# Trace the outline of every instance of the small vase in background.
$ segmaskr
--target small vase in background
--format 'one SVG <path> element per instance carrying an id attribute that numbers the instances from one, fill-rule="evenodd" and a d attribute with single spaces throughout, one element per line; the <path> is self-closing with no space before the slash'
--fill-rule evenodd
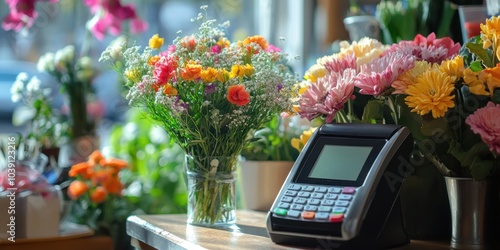
<path id="1" fill-rule="evenodd" d="M 234 224 L 236 221 L 236 192 L 235 188 L 237 156 L 196 156 L 186 155 L 186 170 L 188 197 L 188 208 L 187 215 L 189 224 L 209 226 L 222 226 Z"/>
<path id="2" fill-rule="evenodd" d="M 262 211 L 269 211 L 292 167 L 293 167 L 294 161 L 241 161 L 238 169 L 241 185 L 241 193 L 244 204 L 243 207 L 247 209 Z"/>

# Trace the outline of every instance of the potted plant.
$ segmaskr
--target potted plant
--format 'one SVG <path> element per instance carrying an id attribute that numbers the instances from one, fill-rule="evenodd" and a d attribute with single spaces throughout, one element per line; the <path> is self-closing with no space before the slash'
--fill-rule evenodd
<path id="1" fill-rule="evenodd" d="M 254 139 L 241 151 L 240 166 L 241 194 L 243 198 L 243 206 L 248 209 L 265 211 L 269 210 L 291 169 L 299 153 L 297 149 L 292 146 L 291 142 L 292 138 L 297 137 L 301 132 L 299 124 L 290 118 L 283 118 L 276 116 L 262 128 L 254 133 Z"/>

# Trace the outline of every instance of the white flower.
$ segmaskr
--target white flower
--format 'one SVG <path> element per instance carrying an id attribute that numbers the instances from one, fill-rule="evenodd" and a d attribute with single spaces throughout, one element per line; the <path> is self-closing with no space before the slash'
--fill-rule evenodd
<path id="1" fill-rule="evenodd" d="M 22 95 L 20 94 L 12 94 L 11 97 L 12 102 L 17 103 L 20 99 L 21 101 Z"/>
<path id="2" fill-rule="evenodd" d="M 12 102 L 16 103 L 17 102 L 22 98 L 22 92 L 24 88 L 24 84 L 23 81 L 16 80 L 11 87 L 10 91 L 11 93 L 11 98 Z"/>
<path id="3" fill-rule="evenodd" d="M 34 92 L 39 90 L 40 88 L 41 82 L 38 77 L 34 76 L 33 76 L 29 82 L 28 82 L 26 86 L 26 90 L 29 92 Z"/>
<path id="4" fill-rule="evenodd" d="M 50 73 L 54 71 L 55 70 L 55 66 L 54 61 L 55 55 L 52 53 L 46 53 L 40 57 L 37 63 L 37 70 L 40 72 L 46 72 Z"/>
<path id="5" fill-rule="evenodd" d="M 55 55 L 54 60 L 56 67 L 62 69 L 66 69 L 66 65 L 72 63 L 74 59 L 75 55 L 75 47 L 71 45 L 69 45 L 60 50 L 57 51 Z"/>
<path id="6" fill-rule="evenodd" d="M 28 75 L 26 72 L 21 72 L 21 74 L 20 72 L 16 78 L 16 81 L 26 82 L 27 81 L 29 76 Z"/>

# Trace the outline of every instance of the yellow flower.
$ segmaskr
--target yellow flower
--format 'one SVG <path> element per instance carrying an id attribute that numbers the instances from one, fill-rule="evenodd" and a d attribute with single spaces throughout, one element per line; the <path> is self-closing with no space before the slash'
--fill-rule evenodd
<path id="1" fill-rule="evenodd" d="M 382 43 L 375 39 L 364 37 L 358 41 L 354 41 L 350 44 L 344 40 L 340 44 L 341 49 L 339 54 L 345 55 L 350 54 L 354 54 L 356 57 L 356 62 L 358 66 L 365 64 L 372 61 L 380 56 L 384 51 L 386 47 Z"/>
<path id="2" fill-rule="evenodd" d="M 200 76 L 203 81 L 207 83 L 210 83 L 216 80 L 217 78 L 218 72 L 215 68 L 209 67 L 206 69 L 201 71 Z"/>
<path id="3" fill-rule="evenodd" d="M 491 94 L 486 90 L 485 82 L 487 81 L 487 76 L 485 72 L 483 71 L 478 72 L 474 72 L 469 68 L 468 68 L 463 71 L 463 76 L 464 84 L 468 85 L 470 92 L 476 95 L 487 95 Z"/>
<path id="4" fill-rule="evenodd" d="M 243 66 L 245 74 L 245 76 L 249 77 L 254 73 L 254 69 L 252 65 L 248 64 L 244 65 L 246 66 Z"/>
<path id="5" fill-rule="evenodd" d="M 311 66 L 306 72 L 304 77 L 305 79 L 314 83 L 320 78 L 324 76 L 328 73 L 327 69 L 323 66 L 318 64 L 314 64 L 316 65 Z"/>
<path id="6" fill-rule="evenodd" d="M 403 94 L 409 86 L 415 84 L 416 82 L 417 77 L 421 76 L 424 72 L 428 71 L 432 68 L 431 63 L 430 63 L 426 61 L 416 61 L 414 67 L 400 75 L 392 84 L 392 87 L 396 90 L 392 93 L 397 94 Z"/>
<path id="7" fill-rule="evenodd" d="M 309 139 L 317 128 L 318 127 L 311 127 L 309 130 L 303 131 L 302 136 L 301 134 L 300 139 L 296 138 L 292 138 L 291 141 L 291 143 L 292 147 L 293 147 L 299 151 L 302 151 L 303 148 Z"/>
<path id="8" fill-rule="evenodd" d="M 223 82 L 227 81 L 230 77 L 230 73 L 225 69 L 219 69 L 221 70 L 217 70 L 217 74 L 216 77 L 217 81 L 222 82 Z"/>
<path id="9" fill-rule="evenodd" d="M 153 49 L 158 49 L 162 46 L 164 42 L 164 38 L 160 38 L 158 34 L 154 34 L 149 40 L 149 47 Z"/>
<path id="10" fill-rule="evenodd" d="M 426 72 L 421 76 L 417 78 L 416 84 L 409 86 L 405 93 L 409 95 L 405 99 L 407 106 L 414 109 L 410 110 L 423 116 L 429 113 L 435 118 L 443 117 L 449 108 L 453 108 L 455 105 L 453 100 L 454 96 L 452 93 L 454 89 L 454 85 L 451 77 L 438 70 L 433 70 Z"/>
<path id="11" fill-rule="evenodd" d="M 490 95 L 493 95 L 495 90 L 495 89 L 500 87 L 500 64 L 497 64 L 495 67 L 491 68 L 484 69 L 484 71 L 487 75 L 486 81 L 487 83 L 488 89 L 490 93 Z"/>
<path id="12" fill-rule="evenodd" d="M 463 78 L 463 72 L 465 69 L 463 58 L 462 56 L 458 55 L 452 59 L 444 61 L 443 61 L 439 67 L 440 70 L 450 76 L 455 81 L 459 78 Z"/>
<path id="13" fill-rule="evenodd" d="M 242 77 L 246 75 L 246 66 L 238 65 L 233 65 L 231 68 L 230 76 L 229 76 L 231 79 L 237 77 Z M 253 68 L 252 69 L 253 71 Z"/>
<path id="14" fill-rule="evenodd" d="M 142 78 L 138 70 L 136 69 L 132 69 L 124 72 L 124 74 L 129 81 L 136 83 L 136 82 L 140 82 Z"/>
<path id="15" fill-rule="evenodd" d="M 481 32 L 481 39 L 483 42 L 483 47 L 484 49 L 488 48 L 494 44 L 496 44 L 497 39 L 500 34 L 500 16 L 496 16 L 486 19 L 486 20 L 485 24 L 480 24 Z"/>
<path id="16" fill-rule="evenodd" d="M 216 44 L 222 48 L 226 48 L 230 47 L 230 41 L 226 38 L 220 38 L 218 42 Z"/>

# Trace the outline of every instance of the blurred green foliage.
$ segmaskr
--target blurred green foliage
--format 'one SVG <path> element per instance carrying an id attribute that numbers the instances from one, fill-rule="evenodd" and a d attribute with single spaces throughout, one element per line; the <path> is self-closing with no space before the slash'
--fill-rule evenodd
<path id="1" fill-rule="evenodd" d="M 129 161 L 129 171 L 124 171 L 122 175 L 122 179 L 126 184 L 125 194 L 132 203 L 147 214 L 160 214 L 185 213 L 187 205 L 187 196 L 186 187 L 183 174 L 184 164 L 184 153 L 180 147 L 173 143 L 165 131 L 150 120 L 137 108 L 131 108 L 127 113 L 128 118 L 125 124 L 115 125 L 112 129 L 110 136 L 110 152 L 113 156 Z"/>

